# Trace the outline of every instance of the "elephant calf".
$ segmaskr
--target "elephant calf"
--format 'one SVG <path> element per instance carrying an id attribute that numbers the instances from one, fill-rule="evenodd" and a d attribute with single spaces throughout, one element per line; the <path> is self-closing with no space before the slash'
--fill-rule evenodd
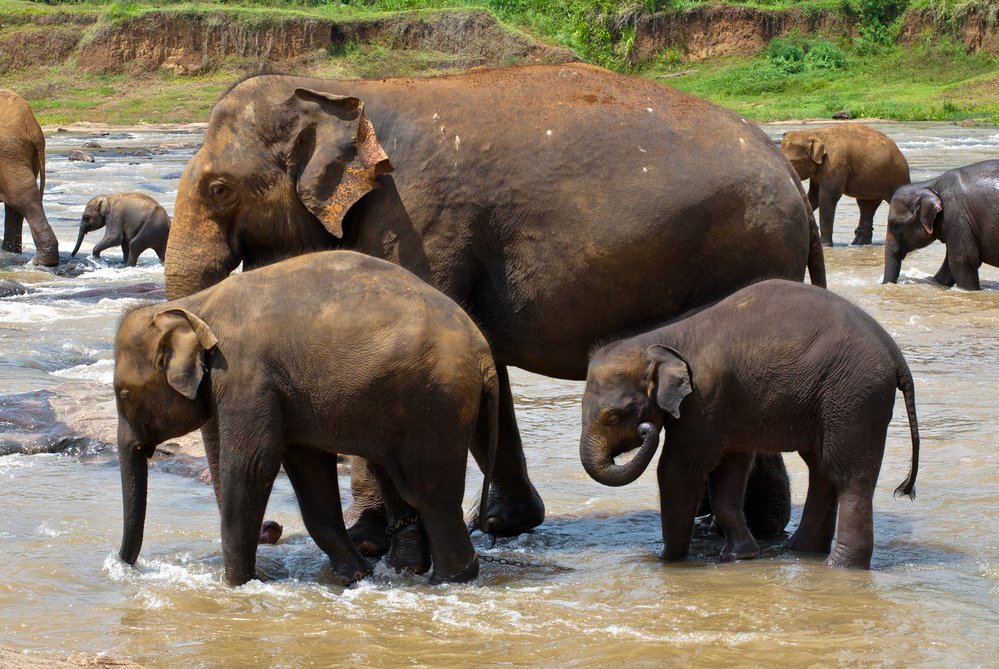
<path id="1" fill-rule="evenodd" d="M 141 548 L 148 474 L 146 461 L 158 443 L 204 426 L 206 450 L 221 514 L 222 545 L 226 582 L 237 586 L 255 577 L 255 553 L 270 489 L 282 463 L 293 486 L 309 533 L 329 556 L 337 579 L 348 585 L 371 571 L 346 533 L 338 490 L 337 453 L 366 457 L 385 498 L 393 531 L 414 527 L 418 516 L 426 531 L 433 563 L 432 582 L 472 580 L 480 565 L 463 522 L 462 501 L 469 446 L 485 474 L 482 498 L 486 502 L 497 438 L 499 385 L 489 346 L 470 318 L 449 298 L 392 263 L 345 250 L 305 255 L 230 278 L 215 286 L 182 299 L 139 308 L 126 315 L 116 336 L 114 386 L 119 418 L 118 443 L 123 488 L 124 526 L 120 556 L 133 565 Z"/>
<path id="2" fill-rule="evenodd" d="M 164 208 L 154 199 L 142 193 L 134 192 L 123 192 L 118 194 L 97 196 L 88 202 L 81 218 L 77 242 L 71 256 L 75 257 L 86 234 L 106 226 L 105 237 L 93 247 L 92 255 L 99 258 L 101 251 L 120 244 L 126 266 L 136 266 L 139 254 L 148 249 L 154 250 L 163 263 L 170 226 L 170 219 Z"/>
<path id="3" fill-rule="evenodd" d="M 989 160 L 950 170 L 933 179 L 901 188 L 895 194 L 890 204 L 885 252 L 885 269 L 883 283 L 896 283 L 900 274 L 901 262 L 910 251 L 922 248 L 937 240 L 946 243 L 947 251 L 943 263 L 934 278 L 938 283 L 949 287 L 955 284 L 966 290 L 980 290 L 979 268 L 983 263 L 999 267 L 999 160 Z"/>
<path id="4" fill-rule="evenodd" d="M 910 181 L 908 164 L 895 142 L 881 132 L 863 124 L 849 123 L 815 129 L 787 132 L 781 140 L 781 151 L 794 168 L 800 179 L 809 181 L 808 197 L 813 210 L 819 208 L 820 237 L 823 244 L 832 246 L 832 234 L 836 205 L 843 195 L 856 198 L 861 213 L 853 244 L 870 244 L 872 240 L 874 215 L 881 202 L 890 200 L 896 189 Z"/>
<path id="5" fill-rule="evenodd" d="M 912 378 L 905 359 L 892 338 L 865 312 L 833 293 L 803 284 L 774 280 L 750 285 L 715 305 L 658 329 L 607 345 L 591 355 L 583 403 L 583 426 L 579 452 L 587 473 L 600 483 L 617 486 L 632 482 L 646 469 L 657 448 L 660 430 L 665 430 L 665 444 L 658 468 L 665 559 L 674 560 L 687 556 L 695 513 L 706 479 L 715 519 L 727 538 L 722 559 L 752 558 L 759 549 L 748 528 L 741 508 L 747 476 L 756 451 L 798 451 L 809 467 L 809 487 L 799 527 L 786 544 L 792 550 L 829 553 L 835 531 L 835 546 L 825 562 L 830 565 L 869 568 L 873 548 L 873 499 L 897 388 L 903 391 L 912 440 L 911 470 L 895 493 L 914 496 L 919 440 Z M 637 448 L 637 454 L 626 464 L 615 464 L 614 457 Z"/>

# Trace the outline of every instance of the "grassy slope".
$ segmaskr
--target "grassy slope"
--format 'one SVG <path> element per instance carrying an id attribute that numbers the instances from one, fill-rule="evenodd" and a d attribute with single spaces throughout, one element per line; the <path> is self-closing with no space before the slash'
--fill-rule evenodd
<path id="1" fill-rule="evenodd" d="M 875 116 L 905 120 L 957 120 L 972 118 L 999 124 L 999 59 L 969 54 L 945 41 L 908 48 L 870 44 L 870 39 L 838 42 L 789 40 L 802 62 L 786 60 L 788 44 L 753 58 L 730 57 L 685 64 L 672 53 L 632 68 L 627 58 L 634 32 L 622 18 L 665 4 L 659 0 L 624 2 L 609 0 L 373 0 L 359 7 L 333 4 L 298 5 L 286 0 L 264 0 L 269 3 L 243 6 L 219 3 L 130 2 L 41 4 L 14 0 L 0 0 L 0 13 L 90 12 L 107 20 L 123 20 L 160 7 L 175 11 L 227 11 L 250 23 L 288 15 L 308 15 L 342 19 L 361 18 L 386 11 L 484 6 L 509 24 L 577 50 L 587 61 L 649 77 L 694 70 L 667 83 L 703 96 L 759 121 L 824 116 L 846 109 L 853 117 Z M 43 123 L 67 123 L 78 120 L 114 123 L 203 121 L 220 93 L 245 70 L 245 63 L 233 62 L 228 66 L 200 76 L 179 76 L 164 72 L 105 75 L 83 73 L 66 66 L 0 74 L 0 85 L 23 92 Z M 431 53 L 390 51 L 376 45 L 353 46 L 310 69 L 311 74 L 344 78 L 399 75 L 443 71 L 440 65 L 454 59 Z M 771 7 L 794 5 L 826 9 L 864 0 L 811 0 L 805 3 L 767 2 L 756 2 Z M 809 55 L 821 52 L 833 58 L 816 61 Z"/>

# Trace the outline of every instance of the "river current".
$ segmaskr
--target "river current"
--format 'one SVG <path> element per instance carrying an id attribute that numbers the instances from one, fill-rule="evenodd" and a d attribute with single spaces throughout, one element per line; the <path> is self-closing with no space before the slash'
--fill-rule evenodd
<path id="1" fill-rule="evenodd" d="M 280 475 L 266 514 L 286 527 L 281 543 L 259 548 L 258 565 L 274 579 L 233 589 L 223 585 L 218 515 L 210 487 L 197 479 L 203 461 L 188 456 L 159 459 L 151 469 L 145 543 L 135 569 L 116 559 L 121 527 L 120 489 L 111 422 L 112 339 L 121 311 L 145 299 L 162 299 L 163 268 L 149 250 L 136 268 L 124 269 L 116 247 L 97 262 L 87 255 L 104 231 L 91 233 L 78 258 L 58 273 L 30 267 L 30 255 L 0 254 L 0 279 L 21 283 L 30 292 L 0 298 L 0 644 L 32 653 L 115 655 L 153 667 L 472 666 L 493 662 L 537 667 L 640 666 L 995 666 L 999 652 L 999 302 L 999 268 L 982 267 L 982 292 L 943 289 L 929 281 L 945 255 L 939 242 L 906 258 L 899 285 L 880 286 L 887 205 L 877 211 L 874 247 L 850 248 L 858 211 L 852 198 L 842 199 L 837 212 L 835 247 L 826 251 L 830 288 L 866 309 L 897 339 L 914 374 L 922 447 L 916 500 L 893 499 L 892 492 L 908 471 L 910 445 L 903 403 L 898 397 L 875 501 L 875 551 L 870 572 L 826 569 L 819 558 L 788 554 L 773 540 L 756 561 L 719 563 L 720 539 L 697 533 L 691 561 L 666 566 L 655 555 L 662 550 L 654 467 L 634 484 L 616 490 L 590 481 L 578 461 L 581 385 L 512 370 L 519 422 L 531 475 L 547 505 L 547 521 L 530 534 L 494 541 L 477 533 L 472 538 L 486 561 L 475 583 L 430 587 L 423 578 L 398 576 L 379 565 L 373 576 L 347 589 L 332 584 L 324 556 L 306 534 L 288 480 Z M 97 194 L 138 189 L 158 199 L 171 214 L 181 171 L 203 137 L 198 130 L 140 131 L 48 132 L 46 209 L 66 261 L 85 202 Z M 916 182 L 951 168 L 999 156 L 999 129 L 937 124 L 878 124 L 901 146 Z M 807 469 L 794 454 L 786 457 L 792 478 L 795 527 L 807 487 Z M 68 162 L 67 153 L 95 141 L 95 163 Z M 470 467 L 465 509 L 471 509 L 481 477 Z M 774 138 L 796 125 L 767 125 Z M 350 486 L 340 479 L 346 504 Z"/>

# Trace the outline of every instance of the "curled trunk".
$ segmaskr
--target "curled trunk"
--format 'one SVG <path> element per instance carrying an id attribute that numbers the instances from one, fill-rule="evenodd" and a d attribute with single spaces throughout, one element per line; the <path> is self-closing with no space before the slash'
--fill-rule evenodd
<path id="1" fill-rule="evenodd" d="M 627 463 L 619 465 L 614 462 L 614 458 L 611 454 L 611 444 L 604 439 L 590 433 L 584 435 L 580 443 L 580 457 L 585 470 L 593 479 L 602 484 L 615 487 L 629 484 L 638 478 L 647 468 L 658 447 L 659 441 L 659 428 L 651 423 L 641 423 L 638 429 L 642 442 L 637 454 Z"/>
<path id="2" fill-rule="evenodd" d="M 129 429 L 120 423 L 118 433 L 118 449 L 122 488 L 123 514 L 123 527 L 121 545 L 119 554 L 124 563 L 135 564 L 142 545 L 147 498 L 148 468 L 146 452 L 139 448 Z"/>

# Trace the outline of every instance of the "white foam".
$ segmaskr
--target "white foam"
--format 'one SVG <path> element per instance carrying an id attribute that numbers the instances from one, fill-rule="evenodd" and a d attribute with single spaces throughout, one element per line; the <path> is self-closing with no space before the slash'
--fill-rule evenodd
<path id="1" fill-rule="evenodd" d="M 57 377 L 78 380 L 96 381 L 100 383 L 109 384 L 113 383 L 114 367 L 114 361 L 110 359 L 103 359 L 91 364 L 84 364 L 65 369 L 52 372 L 52 375 Z"/>

